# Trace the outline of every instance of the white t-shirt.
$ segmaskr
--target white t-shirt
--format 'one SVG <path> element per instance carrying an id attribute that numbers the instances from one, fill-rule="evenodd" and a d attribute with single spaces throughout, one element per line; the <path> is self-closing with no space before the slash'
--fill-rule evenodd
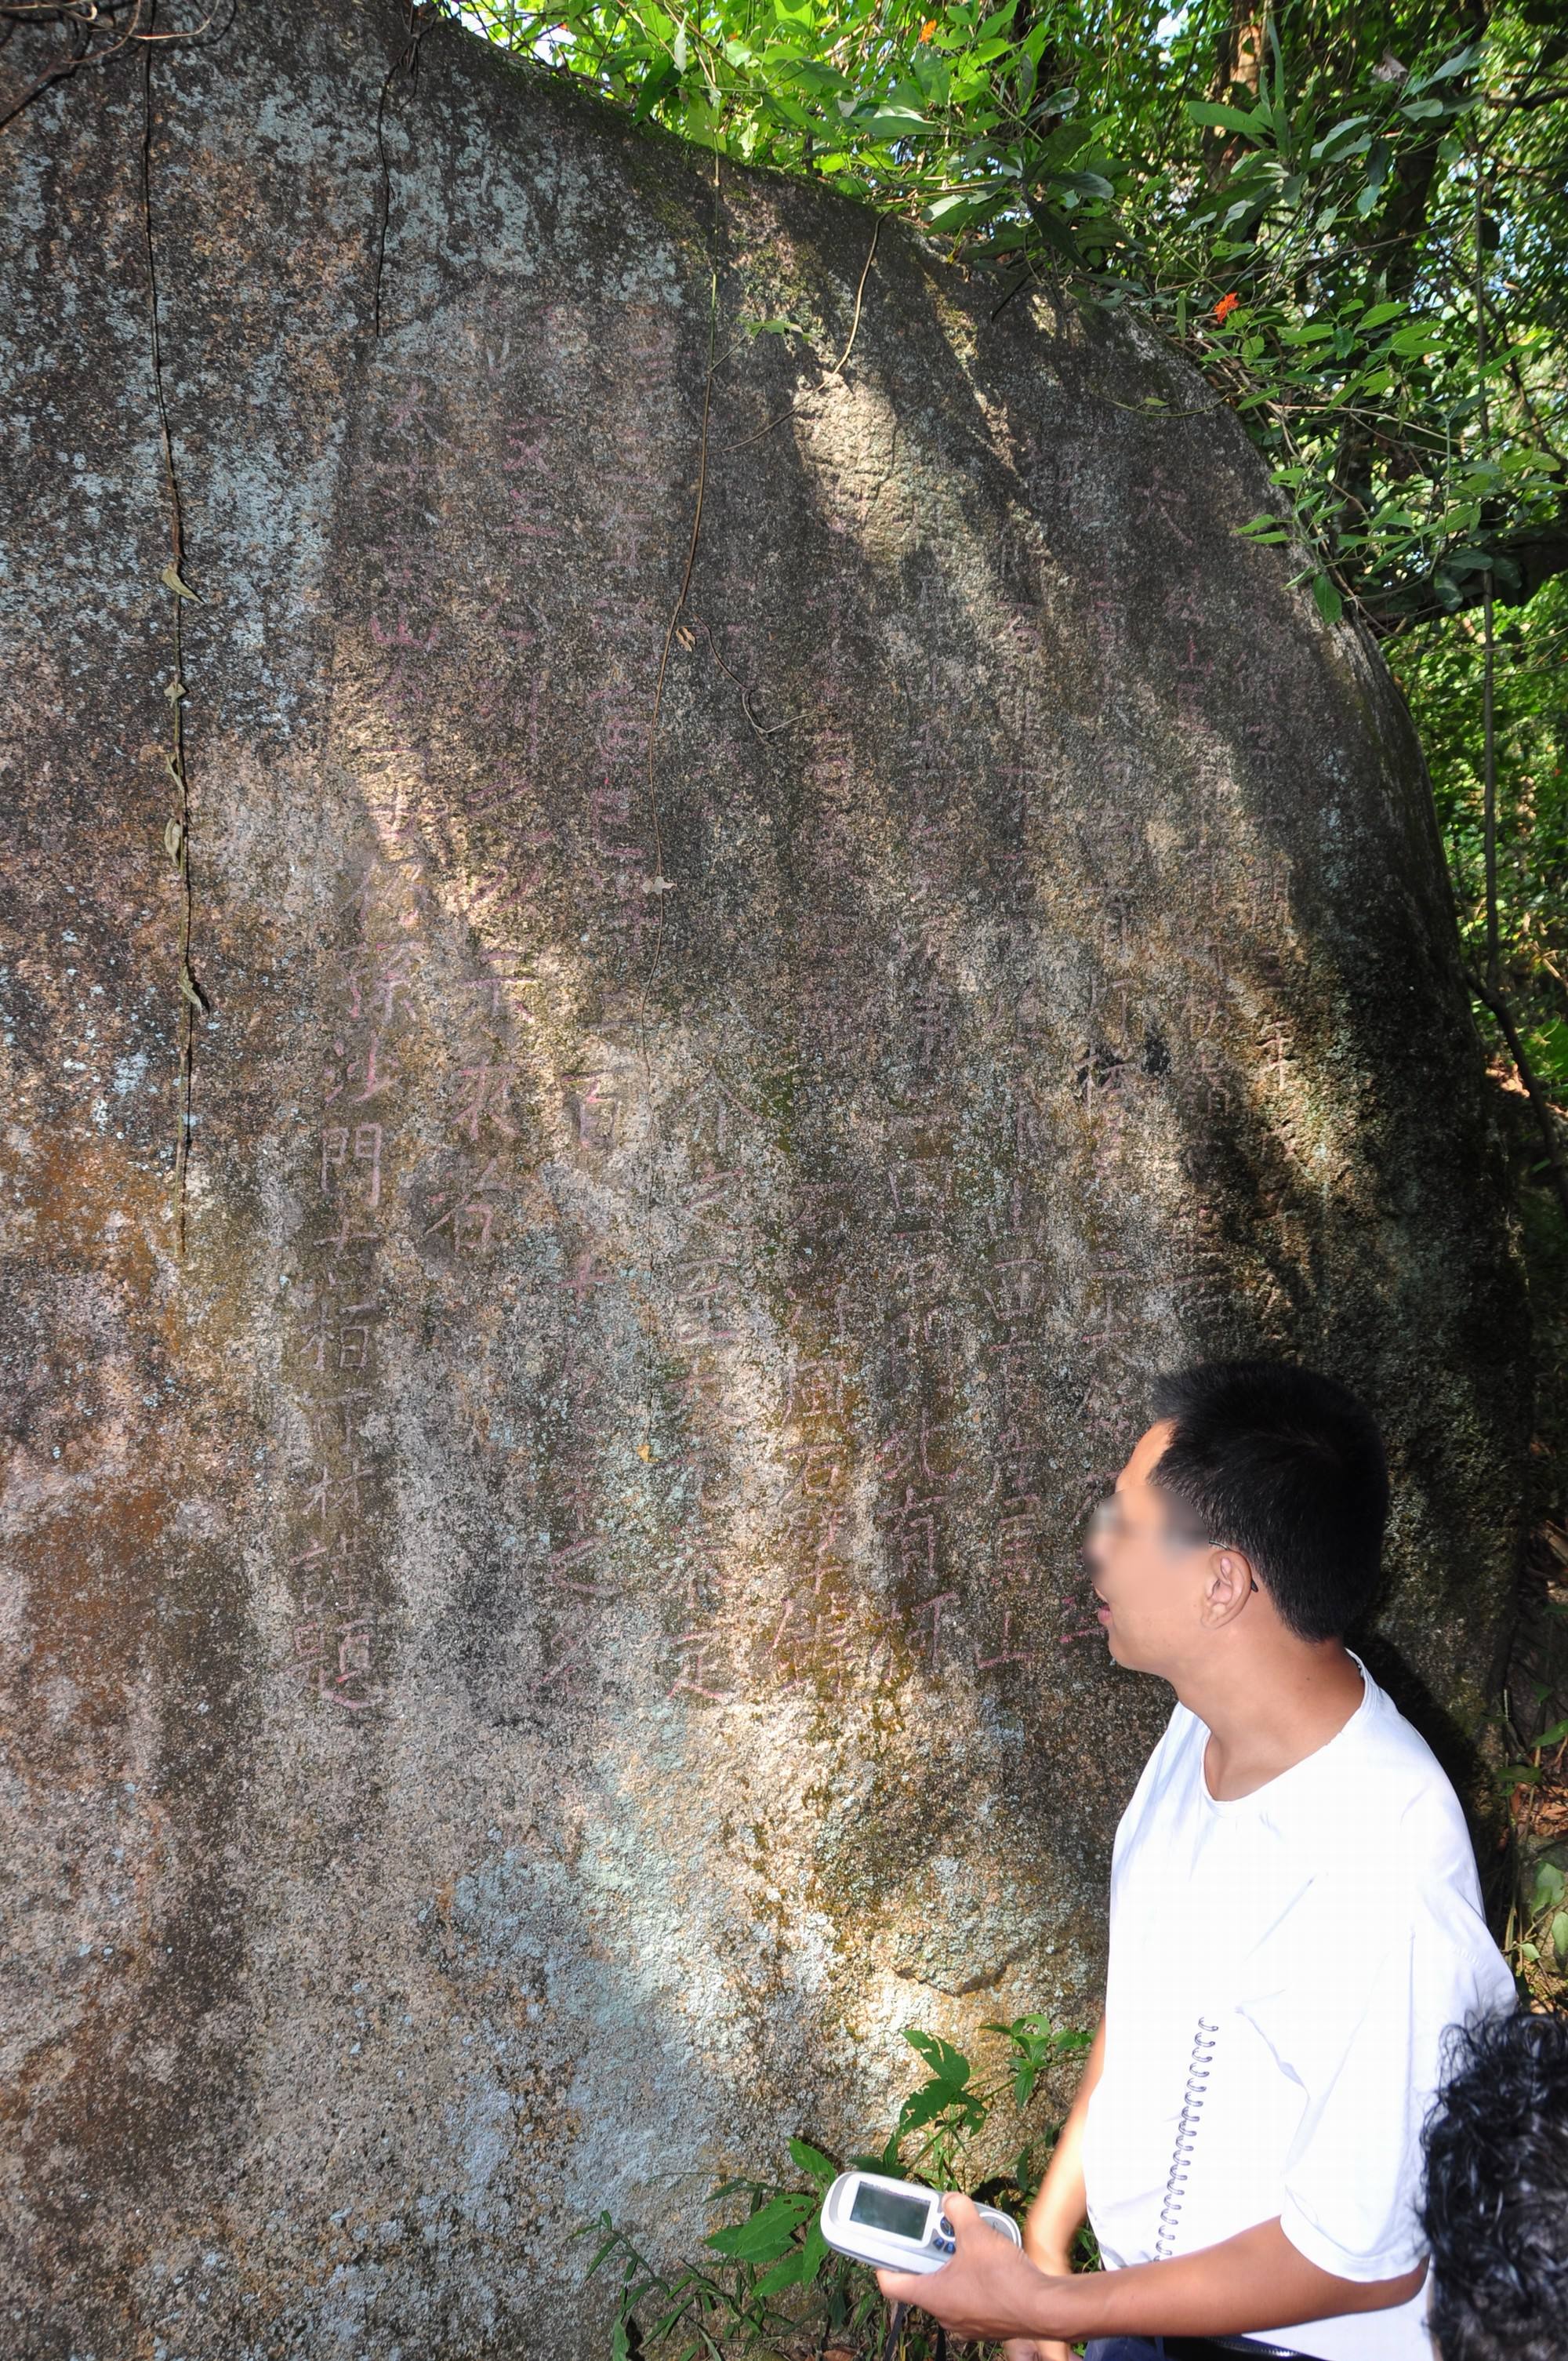
<path id="1" fill-rule="evenodd" d="M 1209 1728 L 1179 1703 L 1118 1827 L 1113 1860 L 1104 2065 L 1086 2117 L 1082 2158 L 1091 2223 L 1111 2268 L 1196 2251 L 1277 2216 L 1289 2243 L 1323 2270 L 1357 2281 L 1398 2277 L 1421 2260 L 1420 2128 L 1440 2079 L 1442 2030 L 1473 2012 L 1514 2005 L 1514 1981 L 1482 1917 L 1476 1867 L 1459 1803 L 1435 1756 L 1356 1658 L 1365 1683 L 1361 1703 L 1331 1741 L 1247 1796 L 1216 1802 L 1203 1773 Z M 1404 2305 L 1256 2332 L 1262 2340 L 1330 2361 L 1432 2361 L 1425 2286 Z"/>

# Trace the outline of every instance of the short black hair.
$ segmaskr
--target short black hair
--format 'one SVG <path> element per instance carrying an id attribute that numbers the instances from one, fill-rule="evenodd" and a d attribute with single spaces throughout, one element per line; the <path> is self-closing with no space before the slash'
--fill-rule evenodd
<path id="1" fill-rule="evenodd" d="M 1174 1432 L 1149 1480 L 1187 1504 L 1212 1544 L 1232 1546 L 1250 1560 L 1283 1622 L 1300 1638 L 1314 1642 L 1341 1638 L 1371 1606 L 1378 1588 L 1389 1485 L 1381 1438 L 1370 1414 L 1346 1388 L 1326 1376 L 1288 1361 L 1242 1360 L 1202 1363 L 1165 1374 L 1155 1381 L 1155 1420 L 1173 1422 Z"/>
<path id="2" fill-rule="evenodd" d="M 1445 2361 L 1568 2361 L 1568 2015 L 1519 2011 L 1482 2017 L 1448 2029 L 1442 2085 L 1421 2132 L 1426 2178 L 1420 2219 L 1431 2258 L 1428 2323 Z"/>

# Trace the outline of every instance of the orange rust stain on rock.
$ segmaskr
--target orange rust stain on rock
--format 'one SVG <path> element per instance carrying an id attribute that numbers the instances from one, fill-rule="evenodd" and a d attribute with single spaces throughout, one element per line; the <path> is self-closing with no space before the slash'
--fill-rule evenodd
<path id="1" fill-rule="evenodd" d="M 40 1127 L 16 1169 L 22 1202 L 16 1217 L 27 1222 L 33 1265 L 90 1268 L 126 1290 L 126 1310 L 137 1309 L 139 1327 L 157 1313 L 156 1261 L 150 1235 L 168 1222 L 168 1189 L 127 1155 L 120 1142 Z"/>
<path id="2" fill-rule="evenodd" d="M 67 1675 L 76 1688 L 75 1712 L 98 1728 L 124 1717 L 130 1683 L 154 1643 L 159 1554 L 168 1510 L 167 1496 L 159 1485 L 107 1485 L 98 1499 L 74 1503 L 70 1517 L 60 1516 L 16 1543 L 16 1560 L 27 1587 L 29 1686 L 58 1672 Z M 42 1728 L 31 1735 L 26 1752 L 37 1763 Z"/>

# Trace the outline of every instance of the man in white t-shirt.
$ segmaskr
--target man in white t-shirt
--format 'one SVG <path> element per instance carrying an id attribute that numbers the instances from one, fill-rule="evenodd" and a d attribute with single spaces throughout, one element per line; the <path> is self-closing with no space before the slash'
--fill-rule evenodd
<path id="1" fill-rule="evenodd" d="M 1068 2361 L 1071 2343 L 1088 2338 L 1087 2361 L 1202 2361 L 1222 2350 L 1317 2356 L 1317 2361 L 1429 2361 L 1420 2133 L 1441 2077 L 1444 2028 L 1514 2004 L 1513 1979 L 1484 1921 L 1473 1852 L 1455 1793 L 1429 1748 L 1343 1642 L 1377 1589 L 1388 1486 L 1377 1429 L 1355 1399 L 1332 1380 L 1288 1363 L 1207 1364 L 1160 1381 L 1155 1418 L 1093 1521 L 1089 1549 L 1111 1654 L 1124 1667 L 1166 1678 L 1179 1699 L 1117 1829 L 1113 1859 L 1106 2005 L 1080 2089 L 1017 2251 L 953 2195 L 954 2260 L 930 2277 L 878 2273 L 883 2289 L 964 2334 L 1010 2340 L 1009 2361 Z M 1087 2214 L 1106 2268 L 1073 2276 L 1069 2252 Z"/>

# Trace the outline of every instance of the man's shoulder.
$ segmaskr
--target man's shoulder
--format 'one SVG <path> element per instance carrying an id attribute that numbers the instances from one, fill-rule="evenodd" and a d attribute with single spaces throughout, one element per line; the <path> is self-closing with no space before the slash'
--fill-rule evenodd
<path id="1" fill-rule="evenodd" d="M 1344 1743 L 1332 1748 L 1320 1792 L 1325 1828 L 1348 1840 L 1339 1856 L 1342 1873 L 1353 1874 L 1360 1862 L 1385 1883 L 1392 1872 L 1420 1887 L 1459 1881 L 1466 1884 L 1475 1877 L 1474 1853 L 1464 1813 L 1452 1780 L 1429 1741 L 1368 1675 L 1368 1708 L 1340 1733 Z"/>
<path id="2" fill-rule="evenodd" d="M 1430 1742 L 1367 1672 L 1365 1710 L 1354 1716 L 1343 1730 L 1343 1761 L 1335 1765 L 1343 1784 L 1363 1794 L 1365 1806 L 1397 1823 L 1430 1817 L 1436 1823 L 1456 1817 L 1463 1826 L 1463 1815 L 1452 1780 Z"/>

